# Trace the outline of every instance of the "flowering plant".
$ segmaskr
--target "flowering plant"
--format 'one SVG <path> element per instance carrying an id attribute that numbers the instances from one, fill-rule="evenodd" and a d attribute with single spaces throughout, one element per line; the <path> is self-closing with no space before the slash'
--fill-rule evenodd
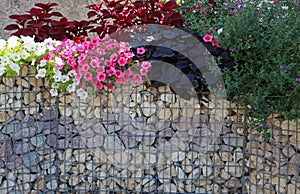
<path id="1" fill-rule="evenodd" d="M 189 27 L 198 31 L 203 37 L 204 41 L 228 50 L 235 63 L 234 69 L 230 71 L 225 71 L 224 77 L 226 84 L 228 97 L 232 101 L 244 104 L 247 108 L 248 118 L 252 126 L 263 132 L 263 136 L 267 139 L 269 135 L 268 131 L 269 123 L 268 117 L 274 113 L 279 113 L 288 118 L 300 117 L 299 104 L 300 82 L 300 38 L 299 34 L 300 30 L 299 25 L 300 4 L 296 1 L 289 1 L 285 0 L 279 1 L 243 1 L 239 0 L 227 1 L 213 0 L 215 1 L 192 1 L 185 2 L 180 9 L 185 10 L 192 10 L 192 12 L 182 12 L 186 27 Z M 217 44 L 213 41 L 217 40 Z"/>
<path id="2" fill-rule="evenodd" d="M 21 36 L 21 38 L 15 36 L 11 36 L 7 41 L 2 39 L 0 39 L 0 76 L 4 75 L 9 76 L 13 76 L 17 75 L 24 64 L 29 64 L 34 65 L 37 60 L 48 52 L 48 47 L 46 46 L 48 45 L 43 42 L 39 43 L 35 42 L 33 38 L 29 37 Z"/>
<path id="3" fill-rule="evenodd" d="M 135 59 L 135 55 L 131 50 L 129 43 L 123 42 L 119 42 L 110 38 L 108 35 L 101 39 L 98 37 L 73 40 L 68 39 L 52 44 L 53 48 L 50 52 L 39 61 L 37 77 L 50 77 L 51 88 L 50 92 L 52 96 L 57 96 L 59 91 L 76 92 L 81 99 L 86 99 L 88 95 L 87 89 L 88 87 L 100 89 L 106 89 L 110 91 L 114 89 L 114 83 L 121 84 L 128 82 L 133 78 L 136 83 L 140 83 L 142 80 L 142 76 L 145 76 L 151 66 L 150 62 L 144 61 L 143 62 L 139 59 Z M 141 56 L 146 50 L 142 47 L 137 49 L 137 53 Z"/>

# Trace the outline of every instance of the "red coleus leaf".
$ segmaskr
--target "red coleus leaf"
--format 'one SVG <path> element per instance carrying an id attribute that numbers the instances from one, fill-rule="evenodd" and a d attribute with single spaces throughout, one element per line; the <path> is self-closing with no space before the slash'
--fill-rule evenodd
<path id="1" fill-rule="evenodd" d="M 32 19 L 32 16 L 29 14 L 24 14 L 22 15 L 10 15 L 9 17 L 10 19 L 23 20 L 27 20 Z"/>
<path id="2" fill-rule="evenodd" d="M 42 8 L 44 10 L 46 10 L 52 7 L 57 6 L 58 6 L 58 4 L 53 2 L 51 3 L 46 3 L 48 4 L 40 3 L 36 3 L 35 6 Z"/>
<path id="3" fill-rule="evenodd" d="M 11 24 L 7 26 L 3 29 L 6 30 L 15 30 L 20 28 L 19 25 L 15 24 Z"/>
<path id="4" fill-rule="evenodd" d="M 164 6 L 163 9 L 166 10 L 171 10 L 177 8 L 177 5 L 175 1 L 173 0 L 168 1 Z"/>
<path id="5" fill-rule="evenodd" d="M 28 36 L 33 36 L 34 35 L 34 31 L 28 28 L 21 28 L 23 29 L 18 29 L 18 33 L 21 35 Z"/>
<path id="6" fill-rule="evenodd" d="M 137 8 L 145 7 L 145 5 L 143 1 L 136 1 L 133 3 L 136 9 Z"/>
<path id="7" fill-rule="evenodd" d="M 89 11 L 87 14 L 88 18 L 89 18 L 93 17 L 97 15 L 97 12 L 95 11 Z"/>
<path id="8" fill-rule="evenodd" d="M 59 12 L 52 12 L 51 15 L 54 16 L 59 17 L 63 17 L 63 15 Z"/>
<path id="9" fill-rule="evenodd" d="M 36 16 L 42 13 L 43 10 L 38 8 L 31 8 L 29 12 L 30 15 L 32 16 Z"/>
<path id="10" fill-rule="evenodd" d="M 47 13 L 41 13 L 43 14 L 39 14 L 37 17 L 42 20 L 46 19 L 51 18 L 51 14 Z"/>

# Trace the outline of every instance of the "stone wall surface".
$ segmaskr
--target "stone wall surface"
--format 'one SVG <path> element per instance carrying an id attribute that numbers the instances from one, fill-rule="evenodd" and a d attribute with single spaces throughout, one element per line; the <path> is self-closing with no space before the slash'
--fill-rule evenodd
<path id="1" fill-rule="evenodd" d="M 70 20 L 76 20 L 87 19 L 86 14 L 88 10 L 85 6 L 91 4 L 98 3 L 102 0 L 1 0 L 0 3 L 0 37 L 6 39 L 9 37 L 10 32 L 5 30 L 4 29 L 6 25 L 13 23 L 13 20 L 9 19 L 9 15 L 14 14 L 22 14 L 29 10 L 33 7 L 35 3 L 41 2 L 42 3 L 55 2 L 59 4 L 55 9 L 61 12 L 66 17 Z"/>

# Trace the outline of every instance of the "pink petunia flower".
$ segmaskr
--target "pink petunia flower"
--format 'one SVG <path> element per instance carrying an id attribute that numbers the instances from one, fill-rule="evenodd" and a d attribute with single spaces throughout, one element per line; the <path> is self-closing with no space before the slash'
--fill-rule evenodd
<path id="1" fill-rule="evenodd" d="M 143 47 L 139 47 L 141 48 L 137 48 L 137 54 L 140 54 L 141 55 L 145 53 L 145 48 Z"/>
<path id="2" fill-rule="evenodd" d="M 203 41 L 206 42 L 212 42 L 213 38 L 213 35 L 207 34 L 203 37 Z"/>
<path id="3" fill-rule="evenodd" d="M 89 66 L 87 63 L 83 63 L 81 69 L 81 71 L 86 72 L 88 71 L 90 67 Z"/>
<path id="4" fill-rule="evenodd" d="M 97 73 L 100 74 L 98 73 L 103 73 L 105 71 L 105 67 L 103 66 L 99 66 L 96 70 Z"/>
<path id="5" fill-rule="evenodd" d="M 141 65 L 143 67 L 141 68 L 146 68 L 147 69 L 151 67 L 151 63 L 148 61 L 143 61 Z"/>
<path id="6" fill-rule="evenodd" d="M 127 62 L 127 61 L 125 57 L 121 57 L 118 61 L 118 64 L 121 66 L 125 66 Z"/>
<path id="7" fill-rule="evenodd" d="M 143 76 L 145 76 L 146 75 L 148 70 L 145 68 L 141 68 L 140 70 L 140 74 Z"/>
<path id="8" fill-rule="evenodd" d="M 78 61 L 80 63 L 85 59 L 87 55 L 85 54 L 81 54 L 80 56 L 79 54 Z"/>
<path id="9" fill-rule="evenodd" d="M 76 73 L 74 77 L 75 81 L 79 81 L 82 77 L 82 74 L 80 73 Z"/>
<path id="10" fill-rule="evenodd" d="M 137 74 L 135 74 L 134 77 L 134 81 L 137 83 L 141 83 L 142 79 L 141 75 Z"/>
<path id="11" fill-rule="evenodd" d="M 114 86 L 111 84 L 107 84 L 106 86 L 109 91 L 113 91 L 114 90 Z"/>
<path id="12" fill-rule="evenodd" d="M 215 39 L 216 40 L 212 40 L 212 46 L 221 47 L 219 45 L 219 41 Z"/>
<path id="13" fill-rule="evenodd" d="M 106 74 L 104 73 L 100 73 L 97 75 L 97 79 L 100 83 L 101 82 L 105 81 L 106 78 Z"/>
<path id="14" fill-rule="evenodd" d="M 93 68 L 99 67 L 100 63 L 100 61 L 97 57 L 93 57 L 90 64 Z"/>
<path id="15" fill-rule="evenodd" d="M 120 78 L 123 74 L 124 73 L 120 70 L 116 70 L 115 73 L 114 73 L 117 78 Z"/>
<path id="16" fill-rule="evenodd" d="M 93 77 L 92 73 L 88 72 L 86 72 L 84 76 L 85 80 L 89 81 L 92 80 Z"/>
<path id="17" fill-rule="evenodd" d="M 101 91 L 103 88 L 103 84 L 100 82 L 96 82 L 96 85 L 95 83 L 96 88 L 100 89 Z"/>

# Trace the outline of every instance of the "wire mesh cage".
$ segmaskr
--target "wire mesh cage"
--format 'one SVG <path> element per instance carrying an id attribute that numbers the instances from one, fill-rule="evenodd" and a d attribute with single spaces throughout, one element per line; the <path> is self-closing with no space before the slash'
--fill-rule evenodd
<path id="1" fill-rule="evenodd" d="M 133 83 L 117 87 L 113 92 L 93 92 L 87 100 L 81 100 L 67 93 L 62 93 L 52 98 L 47 87 L 47 80 L 35 78 L 34 68 L 24 66 L 20 75 L 14 78 L 1 77 L 0 90 L 0 193 L 7 193 L 295 193 L 299 192 L 299 122 L 295 120 L 289 121 L 274 116 L 269 118 L 272 122 L 270 142 L 266 142 L 261 139 L 261 135 L 246 125 L 244 108 L 225 101 L 218 101 L 214 96 L 205 96 L 199 101 L 195 99 L 186 100 L 173 93 L 169 86 L 152 87 L 145 84 L 138 85 Z M 224 118 L 224 122 L 219 121 L 220 116 Z"/>

